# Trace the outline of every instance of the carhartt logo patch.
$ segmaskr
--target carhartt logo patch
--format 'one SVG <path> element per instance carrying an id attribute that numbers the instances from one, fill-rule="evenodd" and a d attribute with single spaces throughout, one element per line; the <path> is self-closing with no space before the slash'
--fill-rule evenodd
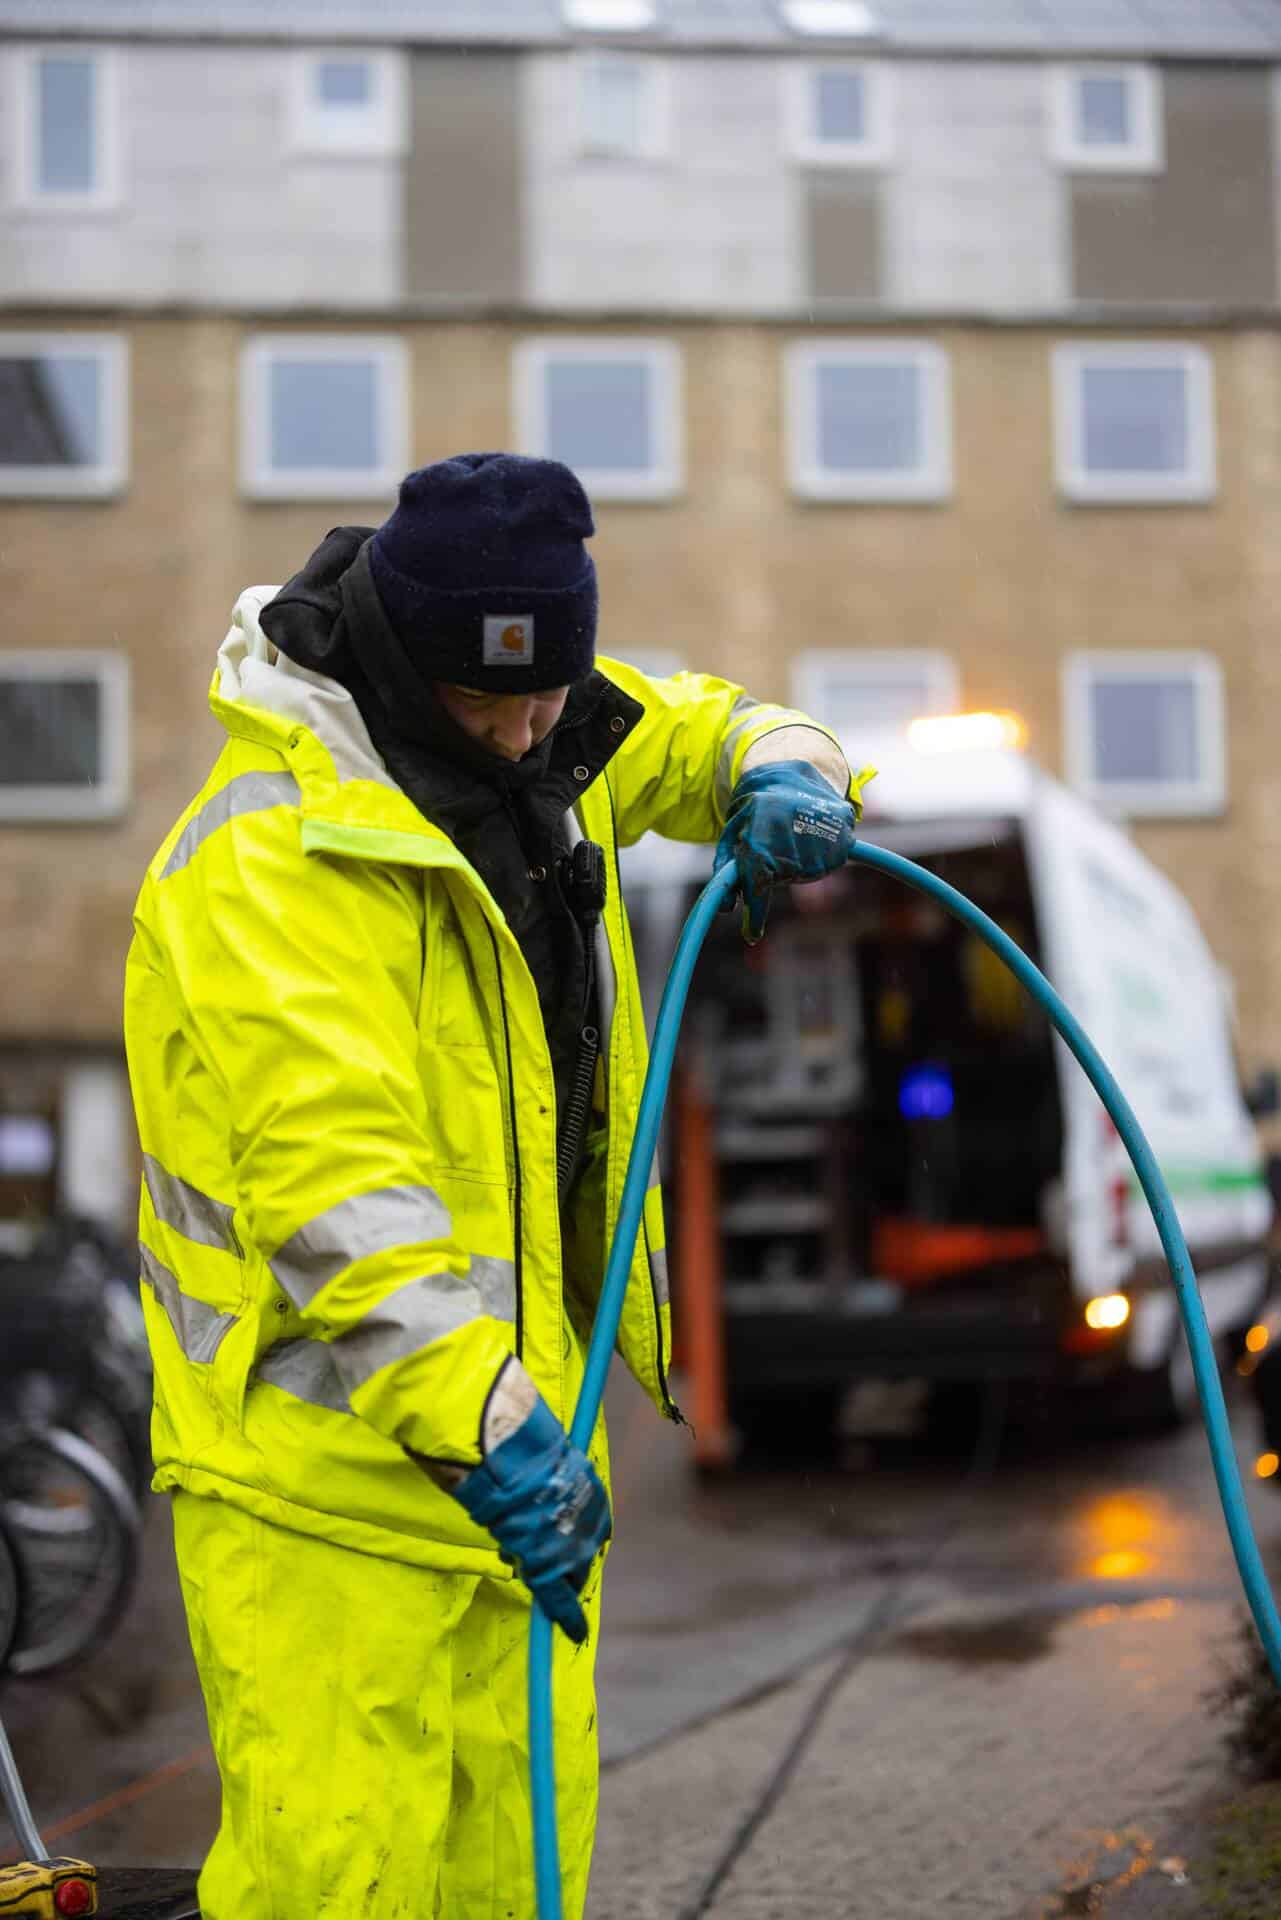
<path id="1" fill-rule="evenodd" d="M 532 664 L 534 657 L 534 615 L 485 616 L 483 626 L 483 660 L 485 665 L 503 665 L 518 666 Z"/>

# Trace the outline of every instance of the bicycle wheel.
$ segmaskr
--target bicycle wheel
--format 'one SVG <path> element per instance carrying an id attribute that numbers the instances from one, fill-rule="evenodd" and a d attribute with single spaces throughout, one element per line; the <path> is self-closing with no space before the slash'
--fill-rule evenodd
<path id="1" fill-rule="evenodd" d="M 127 1403 L 118 1392 L 114 1381 L 96 1379 L 92 1388 L 61 1416 L 58 1424 L 87 1441 L 115 1468 L 138 1503 L 148 1494 L 153 1469 L 150 1444 L 150 1404 Z"/>
<path id="2" fill-rule="evenodd" d="M 10 1655 L 19 1635 L 23 1621 L 23 1587 L 20 1566 L 6 1532 L 0 1527 L 0 1675 L 4 1672 Z"/>
<path id="3" fill-rule="evenodd" d="M 11 1430 L 0 1446 L 0 1518 L 18 1562 L 25 1595 L 23 1617 L 9 1661 L 10 1671 L 22 1675 L 46 1673 L 84 1657 L 106 1639 L 120 1619 L 137 1575 L 140 1523 L 137 1504 L 120 1474 L 93 1446 L 79 1436 L 57 1428 Z"/>
<path id="4" fill-rule="evenodd" d="M 104 1370 L 96 1370 L 84 1377 L 57 1375 L 44 1370 L 31 1370 L 5 1380 L 3 1391 L 14 1422 L 29 1430 L 46 1431 L 53 1428 L 77 1435 L 91 1445 L 113 1466 L 139 1501 L 150 1482 L 149 1406 L 144 1414 L 130 1383 Z"/>

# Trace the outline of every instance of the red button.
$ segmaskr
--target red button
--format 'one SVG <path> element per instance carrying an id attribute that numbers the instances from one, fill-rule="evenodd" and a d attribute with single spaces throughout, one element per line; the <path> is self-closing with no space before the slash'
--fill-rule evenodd
<path id="1" fill-rule="evenodd" d="M 59 1914 L 66 1916 L 79 1916 L 91 1913 L 94 1907 L 94 1895 L 91 1886 L 82 1878 L 69 1878 L 54 1889 L 54 1904 Z"/>

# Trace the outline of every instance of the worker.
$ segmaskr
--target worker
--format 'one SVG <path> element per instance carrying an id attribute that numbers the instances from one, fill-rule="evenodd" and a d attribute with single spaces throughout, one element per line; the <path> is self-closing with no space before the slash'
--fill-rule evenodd
<path id="1" fill-rule="evenodd" d="M 161 845 L 141 889 L 126 977 L 126 1042 L 143 1159 L 140 1237 L 144 1304 L 155 1365 L 155 1487 L 171 1492 L 178 1568 L 222 1786 L 221 1824 L 199 1882 L 203 1920 L 378 1920 L 379 1915 L 528 1920 L 534 1906 L 525 1720 L 530 1593 L 555 1621 L 555 1724 L 566 1915 L 583 1911 L 598 1787 L 592 1667 L 610 1508 L 603 1421 L 584 1455 L 567 1440 L 646 1064 L 642 1013 L 618 876 L 617 851 L 649 831 L 717 847 L 738 869 L 748 936 L 759 937 L 774 880 L 817 877 L 848 857 L 860 799 L 837 743 L 813 722 L 701 673 L 659 679 L 595 654 L 597 599 L 588 498 L 564 465 L 498 453 L 460 455 L 409 474 L 382 526 L 334 528 L 288 584 L 243 592 L 218 657 L 210 704 L 227 737 L 208 780 Z M 671 1418 L 669 1297 L 658 1185 L 648 1191 L 617 1344 L 660 1412 Z"/>

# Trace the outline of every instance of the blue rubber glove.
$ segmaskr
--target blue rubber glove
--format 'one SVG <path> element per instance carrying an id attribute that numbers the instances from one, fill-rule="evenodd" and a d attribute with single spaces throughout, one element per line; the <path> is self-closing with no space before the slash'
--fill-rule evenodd
<path id="1" fill-rule="evenodd" d="M 740 893 L 744 904 L 743 934 L 752 943 L 763 936 L 773 883 L 779 880 L 814 880 L 841 867 L 848 861 L 855 839 L 856 811 L 815 768 L 803 761 L 779 761 L 748 771 L 734 787 L 727 821 L 715 851 L 715 872 L 732 860 L 737 862 Z"/>
<path id="2" fill-rule="evenodd" d="M 488 1529 L 545 1612 L 577 1644 L 587 1639 L 587 1621 L 577 1598 L 586 1581 L 593 1560 L 612 1532 L 612 1520 L 607 1493 L 588 1457 L 573 1444 L 541 1396 L 519 1426 L 484 1456 L 483 1461 L 449 1489 L 477 1523 Z"/>

